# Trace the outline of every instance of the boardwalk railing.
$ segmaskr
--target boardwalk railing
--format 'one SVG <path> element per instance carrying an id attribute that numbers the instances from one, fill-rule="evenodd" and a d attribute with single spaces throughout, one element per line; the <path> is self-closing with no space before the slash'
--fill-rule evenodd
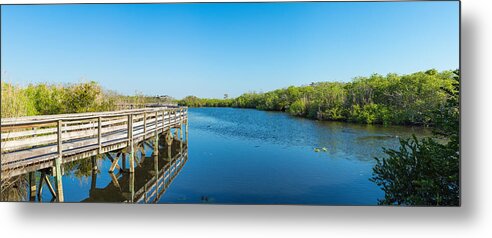
<path id="1" fill-rule="evenodd" d="M 164 108 L 162 107 L 171 108 L 177 108 L 179 104 L 175 103 L 122 103 L 117 105 L 117 108 L 123 110 L 129 109 L 148 108 L 150 107 L 151 108 L 159 107 Z"/>
<path id="2" fill-rule="evenodd" d="M 174 179 L 180 172 L 186 162 L 188 158 L 187 147 L 172 158 L 161 170 L 157 169 L 155 177 L 146 182 L 144 186 L 135 192 L 133 199 L 128 202 L 145 203 L 155 203 L 159 201 L 159 200 L 166 191 Z"/>
<path id="3" fill-rule="evenodd" d="M 172 128 L 180 128 L 187 119 L 187 107 L 171 108 L 151 108 L 95 113 L 64 114 L 48 116 L 39 116 L 1 119 L 1 178 L 3 179 L 57 165 L 56 160 L 60 160 L 60 164 L 132 146 L 133 144 L 153 137 Z"/>
<path id="4" fill-rule="evenodd" d="M 109 173 L 111 180 L 105 187 L 97 188 L 97 179 L 96 170 L 92 170 L 91 183 L 91 188 L 89 192 L 89 197 L 81 202 L 117 202 L 140 203 L 155 203 L 159 201 L 188 160 L 188 148 L 185 141 L 174 141 L 174 143 L 180 143 L 172 148 L 168 146 L 168 151 L 172 150 L 174 155 L 170 156 L 165 154 L 160 155 L 155 153 L 147 158 L 144 154 L 138 160 L 138 164 L 135 169 L 135 173 L 128 173 L 121 169 L 118 173 Z M 150 148 L 157 149 L 152 146 L 147 144 Z"/>

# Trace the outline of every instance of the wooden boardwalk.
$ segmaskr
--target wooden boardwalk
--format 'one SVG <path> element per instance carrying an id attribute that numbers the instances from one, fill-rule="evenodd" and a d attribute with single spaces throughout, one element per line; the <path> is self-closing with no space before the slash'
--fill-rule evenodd
<path id="1" fill-rule="evenodd" d="M 141 142 L 152 138 L 157 146 L 159 136 L 164 133 L 171 135 L 171 129 L 175 127 L 176 137 L 183 137 L 183 126 L 186 126 L 187 135 L 187 107 L 172 108 L 164 107 L 138 109 L 108 112 L 92 113 L 64 114 L 48 116 L 38 116 L 2 119 L 1 124 L 1 180 L 15 176 L 48 168 L 52 168 L 57 182 L 61 186 L 61 164 L 93 156 L 101 155 L 108 152 L 121 151 L 129 154 L 131 159 L 135 154 L 135 145 Z M 130 159 L 130 172 L 133 172 L 133 167 L 134 160 Z"/>

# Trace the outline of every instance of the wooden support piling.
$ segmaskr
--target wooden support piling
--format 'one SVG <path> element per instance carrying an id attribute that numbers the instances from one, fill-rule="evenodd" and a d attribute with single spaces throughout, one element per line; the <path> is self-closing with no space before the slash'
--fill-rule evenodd
<path id="1" fill-rule="evenodd" d="M 45 170 L 42 170 L 41 172 L 40 181 L 39 179 L 38 194 L 38 201 L 42 201 L 42 194 L 44 182 Z"/>
<path id="2" fill-rule="evenodd" d="M 154 154 L 154 167 L 155 173 L 156 187 L 156 191 L 160 190 L 159 189 L 159 172 L 158 159 L 158 155 L 156 154 Z"/>
<path id="3" fill-rule="evenodd" d="M 37 189 L 35 188 L 37 188 L 35 172 L 30 172 L 29 175 L 30 193 L 30 201 L 35 201 Z"/>
<path id="4" fill-rule="evenodd" d="M 95 170 L 93 165 L 93 169 L 91 171 L 91 190 L 95 190 L 96 189 L 97 179 L 97 165 Z"/>
<path id="5" fill-rule="evenodd" d="M 95 171 L 99 170 L 98 169 L 97 162 L 97 158 L 96 156 L 92 156 L 91 159 L 92 170 Z M 98 156 L 103 156 L 99 154 Z"/>
<path id="6" fill-rule="evenodd" d="M 119 167 L 118 162 L 120 158 L 121 157 L 117 156 L 114 158 L 108 153 L 107 157 L 112 163 L 110 167 L 108 172 L 111 173 L 113 173 L 116 167 L 117 168 L 119 169 L 122 170 L 120 166 Z"/>
<path id="7" fill-rule="evenodd" d="M 135 173 L 131 172 L 129 175 L 129 188 L 130 202 L 134 203 L 135 191 Z"/>
<path id="8" fill-rule="evenodd" d="M 117 178 L 115 174 L 114 173 L 110 173 L 110 175 L 113 185 L 116 187 L 121 191 L 121 189 Z"/>
<path id="9" fill-rule="evenodd" d="M 172 149 L 171 144 L 168 144 L 168 151 L 167 149 L 168 153 L 168 157 L 167 157 L 169 160 L 170 162 L 172 159 Z"/>
<path id="10" fill-rule="evenodd" d="M 45 181 L 48 187 L 50 192 L 53 195 L 51 196 L 55 198 L 57 197 L 57 193 L 55 191 L 47 174 L 44 174 L 44 178 L 43 178 Z"/>
<path id="11" fill-rule="evenodd" d="M 122 162 L 121 169 L 119 170 L 125 171 L 127 170 L 126 165 L 127 165 L 126 160 L 126 155 L 125 153 L 121 153 L 121 152 L 117 154 L 118 159 L 121 155 Z"/>
<path id="12" fill-rule="evenodd" d="M 58 120 L 57 127 L 58 127 L 58 131 L 57 135 L 58 135 L 57 141 L 58 147 L 58 156 L 55 160 L 55 168 L 56 173 L 55 177 L 56 181 L 57 197 L 57 201 L 59 202 L 63 202 L 64 200 L 63 191 L 62 178 L 62 174 L 61 167 L 63 155 L 62 142 L 62 120 Z"/>

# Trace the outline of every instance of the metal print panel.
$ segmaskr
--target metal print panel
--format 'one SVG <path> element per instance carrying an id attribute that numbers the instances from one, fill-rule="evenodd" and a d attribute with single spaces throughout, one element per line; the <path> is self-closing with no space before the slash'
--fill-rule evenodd
<path id="1" fill-rule="evenodd" d="M 459 141 L 460 103 L 460 3 L 456 1 L 410 1 L 406 2 L 321 2 L 106 4 L 1 5 L 1 202 L 162 203 L 336 205 L 460 206 L 460 146 Z"/>

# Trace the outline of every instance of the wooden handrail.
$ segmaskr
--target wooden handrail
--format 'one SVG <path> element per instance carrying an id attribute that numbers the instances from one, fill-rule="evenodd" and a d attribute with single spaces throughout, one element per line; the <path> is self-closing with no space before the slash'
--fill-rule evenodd
<path id="1" fill-rule="evenodd" d="M 74 153 L 85 153 L 89 151 L 96 151 L 98 155 L 107 151 L 109 146 L 115 146 L 121 149 L 121 140 L 126 137 L 125 143 L 132 143 L 134 139 L 140 140 L 148 138 L 164 131 L 164 128 L 170 128 L 182 124 L 183 120 L 187 115 L 187 108 L 150 108 L 143 110 L 128 110 L 117 112 L 102 112 L 87 116 L 80 116 L 76 114 L 67 114 L 62 117 L 48 118 L 33 120 L 27 120 L 23 118 L 16 122 L 2 123 L 1 137 L 2 169 L 5 164 L 19 163 L 26 164 L 26 160 L 45 161 L 54 154 L 61 157 L 70 156 Z"/>
<path id="2" fill-rule="evenodd" d="M 7 127 L 17 126 L 24 125 L 33 125 L 53 123 L 57 122 L 58 120 L 69 121 L 82 120 L 95 119 L 99 117 L 105 118 L 125 116 L 131 114 L 135 115 L 138 114 L 142 114 L 146 112 L 163 111 L 176 111 L 181 109 L 179 108 L 146 108 L 144 109 L 140 109 L 117 111 L 94 113 L 87 115 L 85 113 L 49 115 L 40 116 L 36 116 L 36 118 L 29 117 L 11 118 L 3 118 L 0 123 L 2 128 Z"/>

